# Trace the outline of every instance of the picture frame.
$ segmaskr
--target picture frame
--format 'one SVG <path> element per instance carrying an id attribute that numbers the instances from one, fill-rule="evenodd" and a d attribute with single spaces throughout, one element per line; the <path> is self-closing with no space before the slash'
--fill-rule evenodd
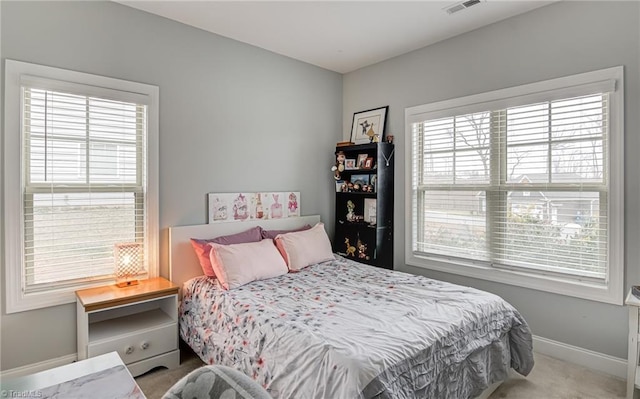
<path id="1" fill-rule="evenodd" d="M 288 191 L 290 192 L 246 192 L 224 193 L 207 193 L 208 205 L 208 214 L 207 219 L 209 224 L 213 223 L 252 220 L 259 220 L 276 219 L 300 216 L 300 192 Z"/>
<path id="2" fill-rule="evenodd" d="M 364 153 L 366 154 L 358 154 L 356 165 L 356 169 L 364 169 L 364 167 L 367 157 L 368 159 L 368 154 Z"/>
<path id="3" fill-rule="evenodd" d="M 386 106 L 354 113 L 352 123 L 352 127 L 350 141 L 356 144 L 364 144 L 379 141 L 377 142 L 382 142 L 384 139 L 386 121 L 386 117 L 389 106 Z"/>
<path id="4" fill-rule="evenodd" d="M 375 198 L 365 198 L 364 203 L 364 221 L 372 225 L 376 225 L 377 223 L 376 217 L 377 213 L 377 202 Z"/>
<path id="5" fill-rule="evenodd" d="M 346 159 L 345 162 L 345 170 L 352 170 L 357 169 L 356 159 Z"/>
<path id="6" fill-rule="evenodd" d="M 373 157 L 367 157 L 364 163 L 364 169 L 372 169 L 373 167 Z"/>
<path id="7" fill-rule="evenodd" d="M 351 178 L 350 182 L 354 184 L 364 185 L 368 185 L 370 180 L 370 176 L 367 174 L 355 174 L 351 176 Z"/>

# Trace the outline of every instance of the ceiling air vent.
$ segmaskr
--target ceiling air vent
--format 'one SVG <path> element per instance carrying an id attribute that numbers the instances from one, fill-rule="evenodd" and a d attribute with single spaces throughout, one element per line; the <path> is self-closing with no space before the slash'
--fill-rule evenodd
<path id="1" fill-rule="evenodd" d="M 463 10 L 480 3 L 482 1 L 480 0 L 468 0 L 466 1 L 460 2 L 449 6 L 444 9 L 448 14 L 452 14 Z"/>

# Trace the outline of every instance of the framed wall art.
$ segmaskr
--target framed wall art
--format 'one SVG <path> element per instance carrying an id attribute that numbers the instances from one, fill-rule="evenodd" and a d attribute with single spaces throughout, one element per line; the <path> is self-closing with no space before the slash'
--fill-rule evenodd
<path id="1" fill-rule="evenodd" d="M 249 220 L 258 219 L 275 219 L 300 216 L 300 192 L 258 192 L 248 193 L 245 192 L 241 193 L 208 193 L 208 223 Z"/>
<path id="2" fill-rule="evenodd" d="M 354 113 L 353 117 L 350 141 L 356 144 L 362 144 L 374 142 L 382 142 L 384 138 L 384 135 L 388 106 L 378 108 Z"/>

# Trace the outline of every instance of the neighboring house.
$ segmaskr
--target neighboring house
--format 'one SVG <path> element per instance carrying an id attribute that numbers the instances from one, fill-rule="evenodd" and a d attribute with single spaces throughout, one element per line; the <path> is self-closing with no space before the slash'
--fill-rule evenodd
<path id="1" fill-rule="evenodd" d="M 599 216 L 599 192 L 585 192 L 577 193 L 553 191 L 513 191 L 508 194 L 508 213 L 522 216 L 528 214 L 548 223 L 561 225 L 572 224 L 583 225 L 593 218 Z M 520 175 L 513 180 L 520 184 L 526 184 L 534 182 L 542 182 L 549 177 L 546 173 Z M 476 192 L 478 214 L 484 215 L 486 208 L 485 192 Z M 562 180 L 566 182 L 581 182 L 581 177 L 576 174 L 562 174 Z"/>

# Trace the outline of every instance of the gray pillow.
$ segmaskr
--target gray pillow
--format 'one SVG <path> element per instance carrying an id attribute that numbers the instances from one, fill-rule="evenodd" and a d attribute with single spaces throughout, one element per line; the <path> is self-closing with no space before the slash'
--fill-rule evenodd
<path id="1" fill-rule="evenodd" d="M 203 366 L 193 371 L 178 381 L 163 395 L 162 399 L 192 399 L 196 398 L 227 399 L 272 399 L 270 395 L 255 381 L 244 374 L 236 370 L 229 367 L 217 365 L 211 366 Z"/>

